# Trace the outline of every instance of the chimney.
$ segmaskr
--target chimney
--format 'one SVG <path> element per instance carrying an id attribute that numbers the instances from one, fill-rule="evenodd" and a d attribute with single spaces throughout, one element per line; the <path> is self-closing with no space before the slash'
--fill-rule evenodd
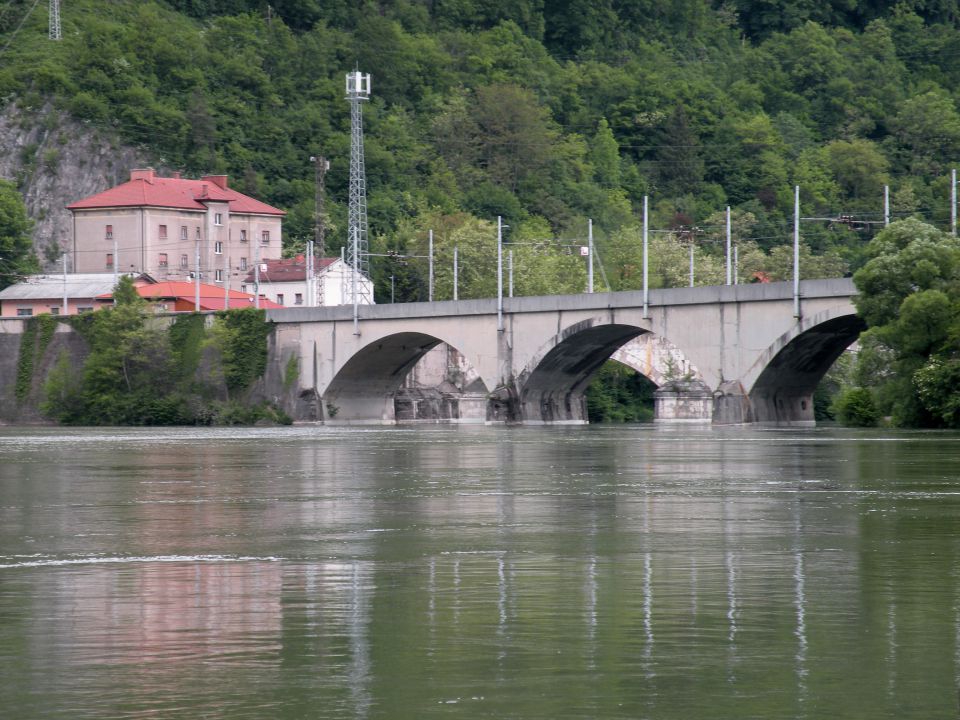
<path id="1" fill-rule="evenodd" d="M 209 182 L 215 185 L 224 190 L 228 188 L 228 175 L 206 175 L 201 178 L 204 182 L 205 181 Z"/>
<path id="2" fill-rule="evenodd" d="M 152 184 L 155 176 L 155 172 L 154 168 L 150 167 L 149 168 L 137 169 L 131 169 L 130 180 L 144 180 L 147 182 Z"/>

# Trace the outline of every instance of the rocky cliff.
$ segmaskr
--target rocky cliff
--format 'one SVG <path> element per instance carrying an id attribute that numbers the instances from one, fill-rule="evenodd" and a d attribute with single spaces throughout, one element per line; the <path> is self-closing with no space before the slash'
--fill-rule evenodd
<path id="1" fill-rule="evenodd" d="M 49 105 L 33 108 L 10 103 L 0 111 L 0 177 L 15 181 L 23 194 L 29 214 L 34 221 L 34 247 L 41 262 L 47 269 L 60 269 L 58 261 L 63 248 L 67 248 L 72 239 L 71 216 L 64 206 L 78 199 L 103 190 L 127 179 L 131 168 L 149 164 L 145 152 L 120 144 L 114 135 L 107 130 L 79 122 Z"/>

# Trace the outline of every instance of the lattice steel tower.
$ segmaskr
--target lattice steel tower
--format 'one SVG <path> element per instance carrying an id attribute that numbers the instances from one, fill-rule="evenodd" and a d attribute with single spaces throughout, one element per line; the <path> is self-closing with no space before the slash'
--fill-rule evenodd
<path id="1" fill-rule="evenodd" d="M 355 71 L 346 75 L 346 99 L 351 103 L 351 147 L 348 222 L 347 262 L 350 267 L 356 267 L 359 275 L 370 278 L 366 190 L 362 116 L 362 102 L 369 100 L 370 90 L 370 75 Z M 366 290 L 368 283 L 356 283 L 358 295 L 357 302 L 368 303 L 372 300 Z"/>
<path id="2" fill-rule="evenodd" d="M 60 4 L 60 0 L 49 0 L 49 39 L 54 40 L 61 40 L 61 35 Z"/>

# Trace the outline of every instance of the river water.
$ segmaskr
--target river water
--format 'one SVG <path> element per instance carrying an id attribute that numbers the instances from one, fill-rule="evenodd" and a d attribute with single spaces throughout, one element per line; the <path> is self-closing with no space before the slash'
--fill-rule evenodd
<path id="1" fill-rule="evenodd" d="M 938 718 L 957 717 L 960 658 L 960 434 L 876 431 L 617 427 L 420 427 L 399 428 L 0 430 L 0 716 L 7 718 Z"/>

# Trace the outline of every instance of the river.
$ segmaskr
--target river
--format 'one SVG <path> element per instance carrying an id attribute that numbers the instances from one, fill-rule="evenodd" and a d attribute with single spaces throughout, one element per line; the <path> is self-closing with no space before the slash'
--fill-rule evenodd
<path id="1" fill-rule="evenodd" d="M 960 664 L 960 433 L 642 426 L 189 429 L 0 429 L 0 715 L 5 718 L 737 718 L 956 718 Z"/>

